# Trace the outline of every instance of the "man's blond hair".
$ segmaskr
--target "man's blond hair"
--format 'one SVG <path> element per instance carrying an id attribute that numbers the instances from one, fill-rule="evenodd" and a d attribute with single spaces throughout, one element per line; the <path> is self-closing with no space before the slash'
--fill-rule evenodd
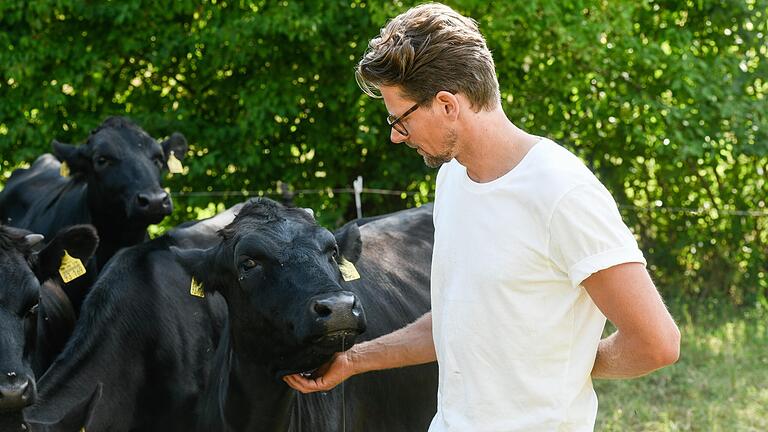
<path id="1" fill-rule="evenodd" d="M 405 96 L 429 108 L 435 94 L 440 91 L 465 94 L 475 111 L 494 109 L 500 102 L 499 87 L 491 54 L 482 35 L 478 29 L 477 22 L 460 14 L 449 7 L 438 3 L 427 3 L 413 8 L 391 20 L 370 43 L 355 72 L 357 82 L 365 93 L 373 97 L 381 97 L 379 87 L 384 86 L 398 86 Z"/>

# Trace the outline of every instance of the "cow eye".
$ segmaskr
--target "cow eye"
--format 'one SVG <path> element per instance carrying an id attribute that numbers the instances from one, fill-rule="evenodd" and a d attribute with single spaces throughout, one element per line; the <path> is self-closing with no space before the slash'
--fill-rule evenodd
<path id="1" fill-rule="evenodd" d="M 25 314 L 25 318 L 30 319 L 35 318 L 37 314 L 39 306 L 39 303 L 36 303 L 35 305 L 29 308 Z"/>
<path id="2" fill-rule="evenodd" d="M 95 159 L 95 163 L 97 167 L 104 167 L 110 164 L 112 159 L 106 156 L 97 156 Z"/>
<path id="3" fill-rule="evenodd" d="M 157 167 L 162 169 L 164 162 L 162 156 L 157 155 L 153 157 L 153 161 L 154 163 Z"/>
<path id="4" fill-rule="evenodd" d="M 248 271 L 256 267 L 261 265 L 258 261 L 249 258 L 245 260 L 240 263 L 240 267 L 242 271 Z"/>
<path id="5" fill-rule="evenodd" d="M 334 245 L 331 254 L 334 260 L 336 260 L 339 256 L 339 250 L 338 245 Z"/>

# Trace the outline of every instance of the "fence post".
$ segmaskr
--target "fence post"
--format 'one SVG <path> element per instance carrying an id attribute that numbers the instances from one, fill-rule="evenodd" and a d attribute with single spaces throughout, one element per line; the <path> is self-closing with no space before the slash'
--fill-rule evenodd
<path id="1" fill-rule="evenodd" d="M 279 194 L 280 192 L 281 198 L 281 203 L 287 207 L 294 207 L 293 199 L 294 193 L 289 189 L 291 189 L 289 184 L 286 184 L 279 180 L 277 182 L 277 190 Z"/>
<path id="2" fill-rule="evenodd" d="M 355 201 L 357 213 L 357 219 L 362 218 L 361 201 L 361 195 L 363 188 L 363 180 L 362 176 L 358 176 L 353 182 L 353 188 L 355 197 Z"/>

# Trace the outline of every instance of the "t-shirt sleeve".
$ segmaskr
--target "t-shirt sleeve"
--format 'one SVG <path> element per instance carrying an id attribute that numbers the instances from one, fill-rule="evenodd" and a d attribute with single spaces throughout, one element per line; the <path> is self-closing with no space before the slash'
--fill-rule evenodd
<path id="1" fill-rule="evenodd" d="M 585 184 L 573 188 L 562 197 L 555 207 L 550 222 L 549 248 L 551 259 L 558 268 L 567 274 L 573 286 L 577 287 L 593 273 L 619 264 L 633 262 L 647 264 L 633 235 L 622 220 L 616 204 L 609 192 L 600 184 Z"/>

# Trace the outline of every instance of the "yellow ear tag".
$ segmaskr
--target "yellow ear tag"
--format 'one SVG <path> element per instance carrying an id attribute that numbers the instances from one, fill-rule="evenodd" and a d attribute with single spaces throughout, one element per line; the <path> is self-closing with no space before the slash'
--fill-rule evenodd
<path id="1" fill-rule="evenodd" d="M 183 166 L 179 159 L 175 157 L 174 151 L 171 151 L 167 162 L 167 166 L 170 173 L 174 174 L 183 173 Z"/>
<path id="2" fill-rule="evenodd" d="M 339 264 L 339 268 L 342 275 L 344 281 L 351 281 L 355 280 L 360 279 L 360 275 L 353 264 L 349 261 L 342 257 L 341 256 L 341 261 Z"/>
<path id="3" fill-rule="evenodd" d="M 206 296 L 205 295 L 202 284 L 193 277 L 191 280 L 190 294 L 197 297 L 203 298 Z"/>
<path id="4" fill-rule="evenodd" d="M 59 270 L 59 273 L 64 283 L 68 283 L 73 280 L 87 273 L 80 259 L 70 256 L 66 250 L 64 252 Z"/>
<path id="5" fill-rule="evenodd" d="M 62 162 L 60 168 L 60 176 L 63 177 L 69 177 L 70 175 L 70 170 L 66 162 Z"/>

